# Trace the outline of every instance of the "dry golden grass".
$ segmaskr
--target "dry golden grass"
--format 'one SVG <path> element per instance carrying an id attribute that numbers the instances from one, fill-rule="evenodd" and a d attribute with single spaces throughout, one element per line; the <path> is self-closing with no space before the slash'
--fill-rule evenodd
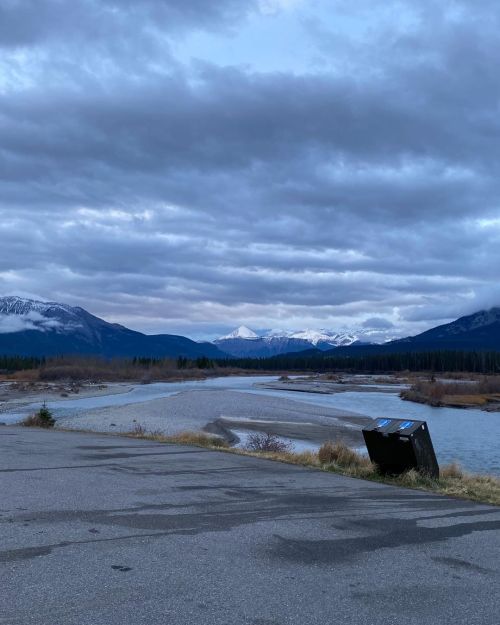
<path id="1" fill-rule="evenodd" d="M 428 491 L 459 498 L 500 506 L 500 478 L 465 473 L 456 462 L 442 467 L 439 479 L 435 479 L 411 469 L 400 476 L 386 476 L 379 473 L 376 466 L 367 457 L 357 453 L 342 442 L 325 442 L 318 452 L 264 452 L 252 451 L 231 447 L 222 437 L 196 432 L 185 432 L 168 437 L 160 432 L 143 432 L 140 425 L 127 435 L 132 437 L 168 443 L 190 445 L 242 455 L 256 457 L 333 472 L 351 477 L 370 480 L 410 488 Z"/>
<path id="2" fill-rule="evenodd" d="M 485 407 L 490 402 L 498 403 L 500 398 L 500 376 L 469 376 L 475 379 L 464 379 L 460 382 L 448 382 L 425 380 L 418 378 L 413 383 L 410 389 L 404 390 L 399 394 L 402 399 L 436 406 L 473 407 Z"/>
<path id="3" fill-rule="evenodd" d="M 376 467 L 367 457 L 358 453 L 347 445 L 342 441 L 332 442 L 327 440 L 320 448 L 317 454 L 318 461 L 321 466 L 329 470 L 357 477 L 369 477 L 376 472 Z"/>
<path id="4" fill-rule="evenodd" d="M 440 470 L 440 479 L 449 478 L 462 478 L 464 474 L 463 470 L 457 462 L 454 462 L 444 466 Z"/>
<path id="5" fill-rule="evenodd" d="M 206 434 L 199 432 L 184 432 L 174 435 L 166 435 L 160 431 L 152 432 L 148 432 L 138 423 L 131 432 L 127 434 L 128 436 L 142 439 L 153 440 L 159 442 L 198 446 L 206 448 L 210 448 L 219 449 L 224 448 L 229 449 L 230 445 L 226 440 L 219 436 Z"/>
<path id="6" fill-rule="evenodd" d="M 144 364 L 129 358 L 117 358 L 108 360 L 103 358 L 87 356 L 48 357 L 45 362 L 37 368 L 3 375 L 2 379 L 24 382 L 57 382 L 62 380 L 83 381 L 117 381 L 150 383 L 157 381 L 171 381 L 200 380 L 216 376 L 229 376 L 236 373 L 244 375 L 249 374 L 230 367 L 225 368 L 215 367 L 208 369 L 197 368 L 194 363 L 189 364 L 190 368 L 178 369 L 176 359 L 166 358 Z"/>
<path id="7" fill-rule="evenodd" d="M 500 479 L 491 476 L 470 474 L 465 473 L 460 477 L 442 477 L 438 480 L 439 486 L 438 492 L 455 497 L 474 500 L 480 502 L 496 505 L 500 505 Z"/>
<path id="8" fill-rule="evenodd" d="M 320 463 L 325 465 L 332 464 L 337 464 L 343 466 L 363 466 L 367 464 L 366 458 L 355 451 L 342 441 L 326 441 L 320 448 L 318 452 L 318 458 Z"/>
<path id="9" fill-rule="evenodd" d="M 471 395 L 463 394 L 461 395 L 444 395 L 441 401 L 443 404 L 451 406 L 483 406 L 487 404 L 489 400 L 488 396 L 482 395 Z"/>

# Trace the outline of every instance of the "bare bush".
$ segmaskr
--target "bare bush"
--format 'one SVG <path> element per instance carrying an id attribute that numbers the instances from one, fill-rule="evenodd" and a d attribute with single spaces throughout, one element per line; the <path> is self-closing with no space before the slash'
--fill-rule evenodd
<path id="1" fill-rule="evenodd" d="M 486 376 L 480 380 L 477 385 L 480 393 L 487 394 L 493 394 L 500 393 L 500 376 Z"/>
<path id="2" fill-rule="evenodd" d="M 329 381 L 337 382 L 341 383 L 342 378 L 339 374 L 333 373 L 326 373 L 321 376 L 321 380 L 322 379 Z"/>
<path id="3" fill-rule="evenodd" d="M 147 431 L 145 427 L 141 424 L 140 423 L 136 423 L 134 427 L 132 428 L 131 433 L 134 436 L 139 437 L 143 437 L 146 435 Z"/>
<path id="4" fill-rule="evenodd" d="M 249 435 L 245 448 L 251 451 L 273 452 L 278 453 L 291 452 L 293 449 L 293 445 L 289 442 L 279 439 L 275 434 L 269 434 L 253 433 Z"/>

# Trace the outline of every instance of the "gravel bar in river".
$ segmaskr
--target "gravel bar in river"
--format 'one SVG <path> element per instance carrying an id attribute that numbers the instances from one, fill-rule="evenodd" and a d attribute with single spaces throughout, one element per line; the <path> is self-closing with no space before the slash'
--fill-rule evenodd
<path id="1" fill-rule="evenodd" d="M 86 410 L 70 417 L 58 416 L 57 427 L 68 429 L 90 430 L 98 432 L 130 432 L 138 423 L 148 431 L 160 431 L 168 435 L 188 430 L 193 431 L 207 430 L 214 431 L 229 429 L 266 431 L 277 435 L 319 444 L 324 440 L 341 438 L 350 444 L 362 444 L 360 427 L 369 420 L 358 414 L 329 407 L 317 406 L 294 400 L 226 390 L 189 390 L 169 397 L 133 404 Z"/>

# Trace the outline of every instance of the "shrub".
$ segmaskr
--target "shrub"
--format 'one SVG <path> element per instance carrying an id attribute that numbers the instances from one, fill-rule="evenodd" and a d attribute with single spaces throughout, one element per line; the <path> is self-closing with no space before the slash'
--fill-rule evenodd
<path id="1" fill-rule="evenodd" d="M 146 435 L 146 428 L 142 425 L 138 423 L 132 428 L 131 433 L 133 436 L 142 437 Z"/>
<path id="2" fill-rule="evenodd" d="M 337 375 L 339 374 L 331 373 L 326 373 L 322 376 L 322 379 L 329 381 L 338 382 L 339 384 L 342 380 L 341 376 Z"/>
<path id="3" fill-rule="evenodd" d="M 440 469 L 440 478 L 442 479 L 453 478 L 460 479 L 464 477 L 464 472 L 460 466 L 457 462 L 453 462 L 452 464 L 446 465 Z"/>
<path id="4" fill-rule="evenodd" d="M 53 416 L 51 412 L 48 408 L 45 401 L 42 406 L 38 412 L 26 418 L 21 424 L 27 427 L 33 427 L 50 428 L 54 426 L 56 421 Z"/>
<path id="5" fill-rule="evenodd" d="M 489 394 L 495 394 L 500 393 L 500 376 L 485 376 L 478 384 L 478 389 L 480 393 Z"/>
<path id="6" fill-rule="evenodd" d="M 287 452 L 291 452 L 294 446 L 290 443 L 282 440 L 273 434 L 268 434 L 252 433 L 249 437 L 245 448 L 250 451 L 259 451 L 280 453 Z"/>
<path id="7" fill-rule="evenodd" d="M 434 490 L 437 485 L 437 480 L 427 473 L 413 468 L 393 477 L 394 481 L 399 485 L 411 488 L 424 488 L 430 490 Z"/>
<path id="8" fill-rule="evenodd" d="M 318 452 L 318 457 L 320 464 L 328 466 L 334 466 L 343 470 L 347 470 L 351 473 L 362 476 L 367 476 L 376 473 L 376 467 L 367 456 L 361 455 L 341 441 L 333 442 L 327 440 L 320 448 Z"/>

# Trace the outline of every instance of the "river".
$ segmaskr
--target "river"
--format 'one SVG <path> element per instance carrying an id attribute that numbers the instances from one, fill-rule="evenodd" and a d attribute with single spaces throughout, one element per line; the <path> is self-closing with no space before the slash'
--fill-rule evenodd
<path id="1" fill-rule="evenodd" d="M 277 380 L 274 376 L 243 376 L 177 383 L 158 383 L 146 385 L 132 385 L 130 392 L 104 396 L 47 402 L 54 414 L 75 415 L 89 409 L 138 403 L 170 396 L 183 391 L 194 390 L 229 390 L 275 397 L 281 397 L 303 403 L 340 409 L 372 417 L 404 418 L 427 421 L 439 462 L 443 464 L 456 460 L 465 468 L 472 471 L 500 475 L 499 445 L 500 441 L 500 413 L 491 413 L 475 409 L 437 408 L 401 400 L 397 392 L 345 392 L 328 395 L 301 393 L 290 391 L 264 389 L 253 385 L 264 382 Z M 23 407 L 22 412 L 3 413 L 0 420 L 10 423 L 20 420 L 28 413 L 39 408 L 39 403 Z"/>

